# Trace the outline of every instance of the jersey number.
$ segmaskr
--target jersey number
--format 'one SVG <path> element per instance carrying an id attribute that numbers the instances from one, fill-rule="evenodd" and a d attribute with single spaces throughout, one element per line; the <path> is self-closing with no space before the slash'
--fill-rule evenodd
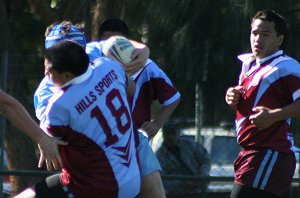
<path id="1" fill-rule="evenodd" d="M 118 90 L 114 89 L 108 93 L 106 97 L 106 104 L 111 113 L 116 121 L 118 130 L 123 134 L 130 128 L 131 124 L 130 119 L 130 115 Z M 103 129 L 106 136 L 105 146 L 109 146 L 117 142 L 118 138 L 116 134 L 112 134 L 112 131 L 107 121 L 107 120 L 98 106 L 92 109 L 91 114 L 91 118 L 96 118 L 99 123 Z M 120 119 L 125 117 L 126 119 L 125 123 L 122 123 L 122 119 Z M 115 101 L 119 103 L 118 108 L 113 102 Z"/>

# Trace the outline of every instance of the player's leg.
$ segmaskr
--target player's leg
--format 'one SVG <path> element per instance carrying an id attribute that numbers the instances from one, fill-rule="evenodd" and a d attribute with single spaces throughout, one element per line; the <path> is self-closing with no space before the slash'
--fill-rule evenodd
<path id="1" fill-rule="evenodd" d="M 230 198 L 265 198 L 279 198 L 279 197 L 275 195 L 265 191 L 259 189 L 243 186 L 235 183 L 232 190 Z"/>
<path id="2" fill-rule="evenodd" d="M 289 189 L 282 198 L 293 198 L 292 187 L 289 188 Z"/>
<path id="3" fill-rule="evenodd" d="M 161 168 L 158 160 L 148 142 L 148 138 L 146 137 L 141 133 L 139 133 L 139 141 L 140 143 L 138 147 L 138 151 L 140 160 L 142 175 L 142 180 L 141 191 L 138 197 L 141 198 L 154 198 L 152 197 L 159 198 L 166 198 L 160 174 Z"/>
<path id="4" fill-rule="evenodd" d="M 34 186 L 25 190 L 15 197 L 16 198 L 35 198 L 33 197 L 40 198 L 54 198 L 52 197 L 59 198 L 66 198 L 70 197 L 70 194 L 66 192 L 65 191 L 60 183 L 59 174 L 58 174 L 51 176 L 46 178 L 46 179 L 41 182 L 38 183 Z"/>

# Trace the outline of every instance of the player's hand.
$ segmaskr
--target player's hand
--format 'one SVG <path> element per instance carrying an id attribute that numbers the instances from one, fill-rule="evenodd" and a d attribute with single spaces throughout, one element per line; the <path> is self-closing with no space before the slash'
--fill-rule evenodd
<path id="1" fill-rule="evenodd" d="M 62 161 L 58 151 L 58 145 L 66 145 L 69 143 L 60 140 L 56 138 L 45 135 L 45 136 L 41 138 L 38 142 L 38 146 L 40 151 L 40 157 L 39 161 L 38 166 L 40 169 L 42 166 L 44 161 L 46 161 L 47 170 L 57 170 L 61 168 L 62 166 Z"/>
<path id="2" fill-rule="evenodd" d="M 236 87 L 231 87 L 227 90 L 225 98 L 226 103 L 234 110 L 236 110 L 241 96 L 244 92 L 244 90 L 242 86 L 234 86 Z"/>
<path id="3" fill-rule="evenodd" d="M 146 62 L 149 57 L 149 55 L 150 53 L 148 48 L 146 47 L 144 48 L 136 48 L 132 53 L 131 57 L 133 60 L 133 61 L 125 65 L 125 69 L 126 73 L 130 76 L 138 71 L 145 66 Z"/>
<path id="4" fill-rule="evenodd" d="M 272 118 L 272 110 L 269 109 L 265 107 L 263 107 L 259 106 L 261 107 L 256 107 L 252 109 L 254 112 L 255 113 L 250 116 L 249 115 L 249 119 L 251 123 L 252 124 L 260 130 L 263 130 L 267 128 L 273 124 L 274 122 Z"/>
<path id="5" fill-rule="evenodd" d="M 161 126 L 154 121 L 153 122 L 147 121 L 148 122 L 144 122 L 141 127 L 142 130 L 147 133 L 149 140 L 153 138 L 157 133 L 161 127 L 159 127 Z"/>

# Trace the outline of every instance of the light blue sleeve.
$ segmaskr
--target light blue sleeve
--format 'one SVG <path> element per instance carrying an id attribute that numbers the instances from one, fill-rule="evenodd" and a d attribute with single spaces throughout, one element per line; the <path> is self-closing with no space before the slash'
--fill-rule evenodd
<path id="1" fill-rule="evenodd" d="M 36 91 L 35 90 L 33 101 L 34 99 L 34 105 L 36 117 L 40 120 L 42 120 L 45 115 L 45 111 L 50 99 L 51 98 L 53 94 L 57 89 L 46 75 L 43 80 L 40 83 Z"/>
<path id="2" fill-rule="evenodd" d="M 88 54 L 90 62 L 93 63 L 95 62 L 95 60 L 101 57 L 103 57 L 102 49 L 103 47 L 104 41 L 98 41 L 100 42 L 96 41 L 98 42 L 91 42 L 86 45 L 86 53 Z"/>

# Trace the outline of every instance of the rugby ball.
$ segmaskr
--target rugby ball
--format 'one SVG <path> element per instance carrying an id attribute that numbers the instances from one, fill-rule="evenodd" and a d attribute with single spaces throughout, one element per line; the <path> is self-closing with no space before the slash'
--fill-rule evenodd
<path id="1" fill-rule="evenodd" d="M 120 64 L 124 66 L 132 61 L 131 55 L 134 49 L 135 49 L 131 42 L 126 38 L 121 36 L 112 36 L 104 42 L 103 48 L 102 51 L 104 55 L 110 58 L 117 60 Z"/>

